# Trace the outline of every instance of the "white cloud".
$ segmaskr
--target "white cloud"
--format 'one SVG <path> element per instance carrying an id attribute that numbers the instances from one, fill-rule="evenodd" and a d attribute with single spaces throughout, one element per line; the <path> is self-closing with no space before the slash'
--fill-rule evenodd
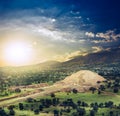
<path id="1" fill-rule="evenodd" d="M 108 39 L 110 39 L 110 36 L 107 34 L 101 33 L 97 33 L 96 36 L 97 37 Z"/>
<path id="2" fill-rule="evenodd" d="M 52 18 L 54 19 L 50 19 L 52 23 L 53 21 L 53 23 L 56 22 L 56 19 Z"/>
<path id="3" fill-rule="evenodd" d="M 104 33 L 103 32 L 97 33 L 96 34 L 92 32 L 87 32 L 84 34 L 90 38 L 94 38 L 91 40 L 92 42 L 97 44 L 98 43 L 105 43 L 114 42 L 120 39 L 120 33 L 116 34 L 114 30 L 109 30 Z"/>
<path id="4" fill-rule="evenodd" d="M 102 40 L 92 40 L 92 42 L 96 44 L 100 43 L 104 43 L 106 41 Z"/>
<path id="5" fill-rule="evenodd" d="M 103 48 L 98 46 L 93 46 L 92 49 L 93 49 L 93 53 L 95 53 L 99 52 L 103 50 Z"/>
<path id="6" fill-rule="evenodd" d="M 82 31 L 74 27 L 70 28 L 68 28 L 65 30 L 61 29 L 58 27 L 56 27 L 56 23 L 58 23 L 58 21 L 54 18 L 50 18 L 42 16 L 33 16 L 31 17 L 27 16 L 27 17 L 15 18 L 7 19 L 0 21 L 0 26 L 1 24 L 0 30 L 7 31 L 11 30 L 16 31 L 28 31 L 28 33 L 35 34 L 39 36 L 42 36 L 43 39 L 44 37 L 50 39 L 48 40 L 57 41 L 63 41 L 69 43 L 78 43 L 81 38 L 83 42 L 84 35 L 84 31 Z M 66 26 L 65 27 L 66 29 Z M 80 42 L 81 44 L 81 41 Z"/>
<path id="7" fill-rule="evenodd" d="M 85 35 L 91 38 L 94 38 L 95 36 L 95 34 L 91 32 L 86 32 Z"/>
<path id="8" fill-rule="evenodd" d="M 71 53 L 67 53 L 63 55 L 58 55 L 54 57 L 55 60 L 63 62 L 63 61 L 67 61 L 74 58 L 78 56 L 84 56 L 88 54 L 87 52 L 79 51 L 80 50 L 72 52 Z"/>
<path id="9" fill-rule="evenodd" d="M 120 34 L 115 34 L 114 30 L 109 30 L 104 33 L 97 33 L 96 36 L 98 38 L 103 38 L 105 40 L 103 41 L 99 41 L 102 42 L 111 42 L 116 41 L 120 38 Z"/>

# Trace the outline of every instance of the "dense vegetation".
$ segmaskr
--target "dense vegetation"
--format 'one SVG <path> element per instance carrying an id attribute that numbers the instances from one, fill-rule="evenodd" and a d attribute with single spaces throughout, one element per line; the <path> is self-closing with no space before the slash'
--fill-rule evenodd
<path id="1" fill-rule="evenodd" d="M 41 116 L 45 114 L 46 115 L 53 114 L 56 116 L 62 115 L 65 116 L 115 116 L 119 116 L 120 114 L 119 109 L 120 111 L 120 101 L 119 103 L 120 95 L 120 76 L 119 71 L 113 63 L 112 67 L 111 64 L 109 65 L 99 65 L 97 69 L 96 67 L 98 66 L 91 66 L 93 65 L 87 66 L 82 66 L 76 65 L 67 67 L 61 66 L 60 67 L 56 66 L 40 68 L 39 66 L 31 67 L 16 67 L 18 68 L 12 67 L 7 67 L 3 69 L 1 67 L 0 72 L 0 98 L 15 94 L 16 95 L 20 94 L 22 93 L 21 89 L 17 88 L 13 91 L 9 90 L 9 87 L 13 86 L 28 85 L 33 84 L 44 83 L 52 84 L 57 81 L 64 79 L 67 76 L 79 70 L 84 69 L 94 71 L 105 77 L 108 80 L 103 83 L 98 83 L 100 82 L 97 83 L 101 85 L 99 89 L 93 87 L 89 87 L 91 92 L 85 93 L 79 93 L 75 90 L 74 90 L 70 93 L 59 93 L 53 94 L 49 96 L 46 96 L 43 98 L 34 99 L 30 98 L 25 102 L 20 103 L 16 105 L 10 105 L 7 109 L 1 107 L 0 110 L 0 116 L 11 116 L 18 115 L 22 114 L 28 116 L 27 112 L 30 112 L 29 116 L 38 115 L 40 114 Z M 104 71 L 100 68 L 101 67 L 103 67 Z"/>
<path id="2" fill-rule="evenodd" d="M 97 72 L 98 73 L 104 77 L 108 80 L 114 80 L 109 83 L 112 90 L 113 92 L 113 89 L 119 89 L 120 76 L 119 71 L 119 63 L 108 64 L 90 65 L 80 66 L 79 64 L 77 65 L 73 65 L 69 66 L 70 64 L 67 66 L 64 64 L 56 64 L 56 62 L 55 61 L 55 65 L 50 65 L 46 64 L 45 66 L 41 65 L 30 66 L 24 67 L 9 67 L 1 68 L 0 71 L 0 91 L 1 95 L 2 93 L 6 95 L 10 86 L 31 85 L 30 84 L 46 83 L 51 84 L 55 82 L 63 79 L 67 76 L 70 75 L 75 72 L 81 70 L 85 69 Z"/>
<path id="3" fill-rule="evenodd" d="M 54 116 L 119 116 L 120 114 L 120 101 L 118 101 L 120 97 L 118 97 L 115 95 L 113 99 L 113 96 L 106 95 L 102 93 L 103 94 L 98 94 L 96 91 L 93 95 L 91 92 L 84 93 L 80 93 L 72 91 L 73 92 L 61 93 L 55 93 L 57 94 L 51 93 L 50 95 L 43 98 L 42 97 L 34 99 L 32 98 L 28 98 L 25 102 L 16 104 L 17 105 L 11 105 L 6 109 L 0 108 L 0 115 L 3 116 L 4 113 L 4 116 L 11 116 L 23 114 L 25 116 L 26 112 L 25 114 L 26 111 L 31 113 L 33 115 L 38 115 L 42 113 L 44 113 L 49 116 L 49 114 L 54 114 Z"/>
<path id="4" fill-rule="evenodd" d="M 80 66 L 79 64 L 75 65 L 70 64 L 67 66 L 64 64 L 55 65 L 49 66 L 49 65 L 42 67 L 44 66 L 38 65 L 34 66 L 18 67 L 10 67 L 0 68 L 0 77 L 1 81 L 0 86 L 1 89 L 4 89 L 10 86 L 19 85 L 27 85 L 44 82 L 53 83 L 60 80 L 64 79 L 66 76 L 71 75 L 71 74 L 80 70 L 89 70 L 94 71 L 98 73 L 104 77 L 108 79 L 112 79 L 113 80 L 120 77 L 119 64 L 119 63 L 115 64 L 109 64 L 105 65 L 101 64 L 97 65 L 90 65 Z"/>

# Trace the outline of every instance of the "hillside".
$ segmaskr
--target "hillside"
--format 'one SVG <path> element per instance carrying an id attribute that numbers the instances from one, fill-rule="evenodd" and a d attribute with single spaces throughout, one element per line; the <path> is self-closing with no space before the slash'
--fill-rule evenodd
<path id="1" fill-rule="evenodd" d="M 117 49 L 112 49 L 107 51 L 103 51 L 95 53 L 89 53 L 88 55 L 82 56 L 77 56 L 68 61 L 63 62 L 53 61 L 48 61 L 41 63 L 33 65 L 13 67 L 9 66 L 11 67 L 0 67 L 0 70 L 12 70 L 19 69 L 19 71 L 22 70 L 48 70 L 53 68 L 57 69 L 55 68 L 61 68 L 65 67 L 64 68 L 77 65 L 88 65 L 103 64 L 107 64 L 116 62 L 120 62 L 120 48 L 115 48 Z"/>
<path id="2" fill-rule="evenodd" d="M 98 75 L 98 74 L 88 70 L 83 70 L 79 71 L 75 73 L 70 76 L 67 77 L 63 80 L 56 83 L 55 82 L 55 86 L 59 87 L 59 88 L 63 87 L 61 88 L 66 89 L 68 88 L 71 89 L 75 88 L 79 91 L 81 92 L 87 90 L 91 87 L 97 87 L 99 86 L 97 82 L 100 81 L 101 81 L 101 82 L 105 80 L 102 76 Z"/>
<path id="3" fill-rule="evenodd" d="M 88 64 L 86 65 L 91 64 L 101 64 L 102 63 L 103 64 L 116 62 L 120 62 L 120 48 L 115 48 L 117 49 L 112 49 L 108 51 L 103 51 L 95 53 L 91 53 L 85 56 L 78 56 L 68 61 L 63 63 L 64 66 L 68 66 L 78 64 L 83 65 Z"/>

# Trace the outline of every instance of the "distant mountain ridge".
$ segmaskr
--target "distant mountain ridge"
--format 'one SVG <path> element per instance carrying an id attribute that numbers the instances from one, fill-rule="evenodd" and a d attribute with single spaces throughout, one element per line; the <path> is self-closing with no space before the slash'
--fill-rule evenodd
<path id="1" fill-rule="evenodd" d="M 100 64 L 105 64 L 109 63 L 120 62 L 120 48 L 115 48 L 117 49 L 112 49 L 107 51 L 103 51 L 95 53 L 91 53 L 85 56 L 79 56 L 75 57 L 72 59 L 68 61 L 63 62 L 53 61 L 47 61 L 42 63 L 31 65 L 26 66 L 22 66 L 14 67 L 12 66 L 12 68 L 25 68 L 30 67 L 31 69 L 33 68 L 48 69 L 54 67 L 54 68 L 59 67 L 67 67 L 77 65 L 90 65 L 94 64 L 92 65 L 97 64 L 95 65 Z M 11 67 L 7 67 L 10 68 L 11 68 Z"/>
<path id="2" fill-rule="evenodd" d="M 82 64 L 80 65 L 87 64 L 96 64 L 107 63 L 120 62 L 120 48 L 115 48 L 117 49 L 113 49 L 108 51 L 103 51 L 95 53 L 92 53 L 85 56 L 78 56 L 66 62 L 63 63 L 66 64 L 66 65 L 69 64 Z"/>

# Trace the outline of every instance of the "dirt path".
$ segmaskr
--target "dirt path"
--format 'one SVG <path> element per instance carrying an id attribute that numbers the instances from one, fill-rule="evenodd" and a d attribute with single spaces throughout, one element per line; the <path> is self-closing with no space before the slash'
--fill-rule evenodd
<path id="1" fill-rule="evenodd" d="M 23 97 L 23 95 L 19 96 L 15 96 L 7 99 L 5 99 L 2 101 L 0 101 L 0 106 L 3 107 L 9 106 L 9 105 L 24 101 L 28 98 L 34 98 L 47 95 L 53 92 L 56 92 L 60 90 L 61 89 L 59 86 L 59 88 L 56 86 L 52 86 L 44 88 L 44 91 L 38 92 L 36 93 L 34 92 L 28 95 L 24 95 Z"/>
<path id="2" fill-rule="evenodd" d="M 25 101 L 27 98 L 35 98 L 43 96 L 46 96 L 50 94 L 50 93 L 57 92 L 63 89 L 64 88 L 68 87 L 67 86 L 63 86 L 53 85 L 54 86 L 45 87 L 41 88 L 44 90 L 42 91 L 36 91 L 36 90 L 28 94 L 24 94 L 17 96 L 11 97 L 7 99 L 1 100 L 0 102 L 0 106 L 3 107 L 10 106 L 8 105 L 14 104 Z M 110 95 L 110 96 L 114 96 L 116 95 L 110 92 L 103 92 L 103 94 Z"/>
<path id="3" fill-rule="evenodd" d="M 111 96 L 115 96 L 117 95 L 111 92 L 102 91 L 104 92 L 101 92 L 105 95 Z"/>

